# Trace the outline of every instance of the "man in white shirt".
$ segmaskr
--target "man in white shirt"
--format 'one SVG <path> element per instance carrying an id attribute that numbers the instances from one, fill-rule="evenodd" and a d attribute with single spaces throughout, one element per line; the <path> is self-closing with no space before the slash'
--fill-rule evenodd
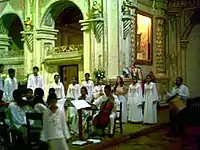
<path id="1" fill-rule="evenodd" d="M 17 89 L 18 89 L 18 83 L 16 78 L 15 77 L 15 70 L 11 68 L 11 69 L 8 70 L 9 77 L 6 78 L 4 82 L 4 86 L 5 100 L 6 102 L 10 102 L 14 100 L 13 97 L 13 91 Z"/>
<path id="2" fill-rule="evenodd" d="M 83 86 L 87 88 L 88 96 L 89 97 L 92 99 L 93 95 L 94 88 L 94 84 L 92 80 L 90 80 L 90 74 L 88 73 L 85 74 L 85 79 L 82 83 L 82 87 Z"/>
<path id="3" fill-rule="evenodd" d="M 172 134 L 181 135 L 185 134 L 184 133 L 184 123 L 183 125 L 184 121 L 185 111 L 184 109 L 181 111 L 177 113 L 174 113 L 172 109 L 170 109 L 170 115 L 169 113 L 170 121 L 170 126 Z M 183 78 L 181 77 L 176 77 L 176 85 L 172 90 L 171 95 L 169 92 L 168 94 L 169 96 L 173 96 L 177 94 L 179 95 L 181 100 L 182 100 L 186 107 L 187 100 L 189 97 L 189 90 L 187 86 L 183 84 Z"/>
<path id="4" fill-rule="evenodd" d="M 39 70 L 40 69 L 36 66 L 34 67 L 33 68 L 33 74 L 29 75 L 28 79 L 27 88 L 29 88 L 33 90 L 33 92 L 36 88 L 40 88 L 43 89 L 44 92 L 44 85 L 42 76 L 41 76 L 38 74 Z"/>

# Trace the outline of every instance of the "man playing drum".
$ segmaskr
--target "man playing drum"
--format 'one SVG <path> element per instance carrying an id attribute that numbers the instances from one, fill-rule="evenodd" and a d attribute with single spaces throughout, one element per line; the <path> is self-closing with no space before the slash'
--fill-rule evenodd
<path id="1" fill-rule="evenodd" d="M 183 78 L 181 77 L 176 77 L 176 85 L 173 89 L 171 93 L 167 93 L 169 94 L 167 95 L 171 97 L 168 100 L 169 103 L 171 107 L 170 112 L 170 124 L 171 132 L 174 134 L 179 134 L 177 135 L 183 134 L 184 131 L 183 126 L 184 117 L 183 119 L 184 113 L 184 109 L 186 106 L 187 100 L 189 96 L 189 91 L 187 86 L 183 84 Z"/>

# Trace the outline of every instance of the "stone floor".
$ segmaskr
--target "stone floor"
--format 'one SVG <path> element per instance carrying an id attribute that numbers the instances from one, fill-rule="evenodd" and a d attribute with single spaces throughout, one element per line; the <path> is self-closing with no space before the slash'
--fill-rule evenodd
<path id="1" fill-rule="evenodd" d="M 153 126 L 149 125 L 135 124 L 128 123 L 123 125 L 123 134 L 120 134 L 119 131 L 117 131 L 114 138 L 110 138 L 106 137 L 105 138 L 101 138 L 103 144 L 103 142 L 108 142 L 114 140 L 115 138 L 119 138 L 131 133 L 133 133 L 140 130 L 147 128 L 151 128 Z M 168 109 L 166 108 L 162 109 L 159 109 L 158 112 L 158 122 L 160 123 L 164 123 L 168 122 Z M 92 145 L 93 145 L 95 144 L 91 144 L 83 146 L 75 146 L 70 144 L 70 148 L 71 150 L 75 150 L 86 149 Z M 76 138 L 78 137 L 74 136 L 72 137 L 72 141 L 74 141 L 78 139 Z M 85 139 L 87 139 L 87 134 L 84 135 Z"/>
<path id="2" fill-rule="evenodd" d="M 114 147 L 111 147 L 103 150 L 178 150 L 181 144 L 180 145 L 181 140 L 180 138 L 176 138 L 168 137 L 166 136 L 167 130 L 168 129 L 162 129 L 154 133 L 148 135 L 133 139 L 131 141 L 127 141 L 127 142 Z"/>

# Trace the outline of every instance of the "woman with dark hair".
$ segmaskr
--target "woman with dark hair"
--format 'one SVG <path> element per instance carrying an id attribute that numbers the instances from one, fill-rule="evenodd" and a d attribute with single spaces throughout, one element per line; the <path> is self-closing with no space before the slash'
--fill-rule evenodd
<path id="1" fill-rule="evenodd" d="M 144 100 L 145 104 L 144 109 L 144 119 L 143 123 L 152 124 L 158 123 L 157 122 L 157 103 L 159 100 L 157 91 L 155 83 L 154 84 L 151 80 L 151 76 L 149 75 L 147 75 L 146 78 L 146 82 L 144 86 Z"/>
<path id="2" fill-rule="evenodd" d="M 116 90 L 115 93 L 118 97 L 119 100 L 122 104 L 122 122 L 125 123 L 126 123 L 128 118 L 127 115 L 127 104 L 125 95 L 126 93 L 124 86 L 123 78 L 119 76 L 117 76 L 117 79 L 115 87 Z"/>
<path id="3" fill-rule="evenodd" d="M 46 105 L 43 100 L 44 95 L 44 91 L 40 88 L 36 88 L 34 92 L 34 94 L 33 107 L 36 112 L 41 113 L 46 109 Z"/>
<path id="4" fill-rule="evenodd" d="M 135 122 L 141 122 L 143 121 L 142 106 L 143 102 L 142 89 L 141 85 L 137 82 L 137 77 L 135 76 L 133 76 L 133 80 L 132 84 L 129 85 L 128 94 L 128 102 L 127 102 L 129 110 L 128 113 L 128 121 Z"/>
<path id="5" fill-rule="evenodd" d="M 96 99 L 103 95 L 104 95 L 104 89 L 105 85 L 103 83 L 103 78 L 98 78 L 97 80 L 97 84 L 94 88 L 93 95 L 94 98 Z"/>

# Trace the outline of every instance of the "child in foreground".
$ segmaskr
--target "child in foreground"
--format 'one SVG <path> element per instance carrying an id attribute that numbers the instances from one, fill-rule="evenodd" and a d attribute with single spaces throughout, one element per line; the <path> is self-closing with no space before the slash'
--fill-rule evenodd
<path id="1" fill-rule="evenodd" d="M 66 123 L 65 114 L 64 116 L 64 111 L 58 108 L 56 104 L 57 104 L 57 98 L 55 94 L 50 94 L 47 99 L 48 109 L 45 110 L 43 114 L 43 123 L 44 137 L 47 142 L 48 142 L 50 149 L 51 150 L 69 150 L 68 143 L 67 145 L 67 140 L 71 138 L 68 127 Z"/>

